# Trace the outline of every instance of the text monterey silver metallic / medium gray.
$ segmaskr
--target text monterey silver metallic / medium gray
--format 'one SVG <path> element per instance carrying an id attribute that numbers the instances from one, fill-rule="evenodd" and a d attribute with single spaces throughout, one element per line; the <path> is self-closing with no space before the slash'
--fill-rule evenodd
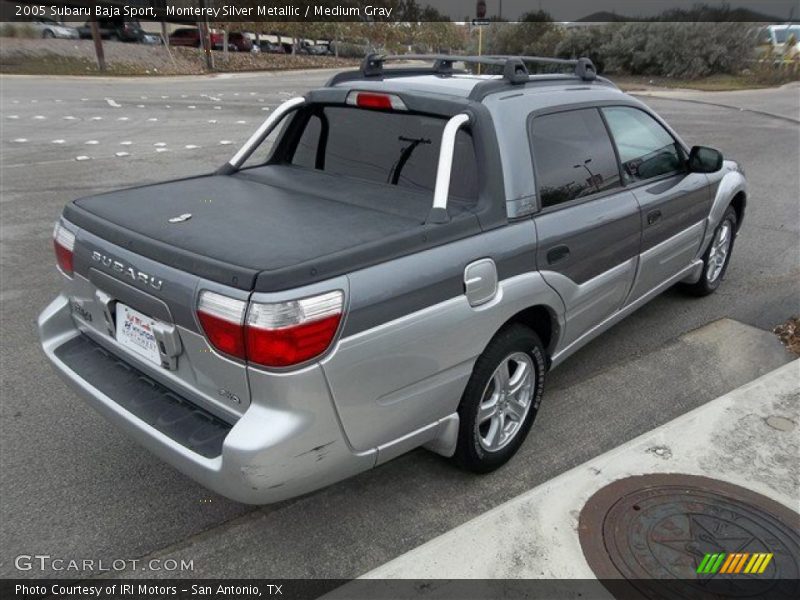
<path id="1" fill-rule="evenodd" d="M 68 204 L 54 230 L 54 248 L 65 287 L 38 319 L 42 347 L 59 374 L 97 410 L 161 458 L 216 492 L 248 504 L 273 502 L 321 488 L 423 446 L 475 472 L 491 471 L 507 462 L 525 440 L 542 400 L 546 373 L 592 339 L 669 287 L 679 283 L 689 294 L 708 295 L 722 283 L 744 215 L 747 194 L 743 170 L 710 147 L 689 147 L 651 110 L 596 74 L 591 62 L 519 57 L 405 56 L 418 61 L 385 70 L 389 57 L 370 55 L 358 71 L 337 74 L 326 86 L 280 105 L 229 162 L 213 174 L 81 198 Z M 530 75 L 525 65 L 554 62 L 573 70 L 568 74 Z M 476 62 L 495 75 L 473 75 Z"/>

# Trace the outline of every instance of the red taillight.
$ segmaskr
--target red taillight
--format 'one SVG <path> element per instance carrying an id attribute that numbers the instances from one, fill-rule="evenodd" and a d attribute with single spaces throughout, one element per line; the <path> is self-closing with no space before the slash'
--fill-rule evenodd
<path id="1" fill-rule="evenodd" d="M 298 364 L 319 356 L 328 349 L 336 333 L 341 319 L 343 304 L 343 294 L 337 291 L 310 298 L 275 304 L 251 304 L 247 319 L 246 342 L 248 360 L 265 366 L 284 367 Z"/>
<path id="2" fill-rule="evenodd" d="M 362 108 L 384 110 L 397 110 L 406 111 L 407 107 L 401 98 L 393 94 L 374 93 L 359 91 L 353 91 L 348 94 L 346 101 L 347 104 Z"/>
<path id="3" fill-rule="evenodd" d="M 198 307 L 198 318 L 211 344 L 220 351 L 256 364 L 271 367 L 285 367 L 300 364 L 323 354 L 333 341 L 341 320 L 343 304 L 343 294 L 338 291 L 300 300 L 271 304 L 251 303 L 245 322 L 246 303 L 208 291 L 202 291 Z"/>
<path id="4" fill-rule="evenodd" d="M 57 222 L 54 229 L 53 236 L 54 249 L 58 264 L 61 270 L 67 275 L 71 276 L 73 273 L 73 263 L 75 236 L 72 232 L 63 227 L 60 222 Z"/>
<path id="5" fill-rule="evenodd" d="M 203 291 L 200 296 L 197 312 L 198 318 L 209 341 L 213 346 L 222 352 L 242 359 L 246 358 L 243 326 L 246 307 L 246 302 L 234 299 L 209 291 Z"/>
<path id="6" fill-rule="evenodd" d="M 301 363 L 320 355 L 327 349 L 336 332 L 342 315 L 337 315 L 313 322 L 279 330 L 264 330 L 253 327 L 247 327 L 247 353 L 249 360 L 267 366 L 283 367 Z"/>

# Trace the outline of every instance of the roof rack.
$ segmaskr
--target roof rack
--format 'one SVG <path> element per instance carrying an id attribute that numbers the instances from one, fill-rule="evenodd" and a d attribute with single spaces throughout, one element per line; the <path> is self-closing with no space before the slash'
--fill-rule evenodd
<path id="1" fill-rule="evenodd" d="M 532 63 L 552 65 L 574 66 L 574 74 L 587 82 L 596 78 L 596 70 L 591 60 L 587 58 L 581 58 L 574 60 L 532 56 L 506 56 L 490 55 L 486 56 L 431 54 L 415 54 L 393 55 L 368 54 L 362 63 L 360 72 L 345 72 L 333 77 L 327 85 L 332 86 L 343 81 L 355 79 L 392 76 L 403 76 L 429 74 L 451 75 L 455 73 L 464 73 L 464 71 L 454 69 L 454 63 L 477 64 L 502 67 L 502 78 L 512 84 L 522 84 L 530 81 L 530 74 L 524 63 Z M 418 67 L 384 70 L 384 63 L 392 61 L 409 61 L 407 60 L 433 62 L 432 67 Z"/>

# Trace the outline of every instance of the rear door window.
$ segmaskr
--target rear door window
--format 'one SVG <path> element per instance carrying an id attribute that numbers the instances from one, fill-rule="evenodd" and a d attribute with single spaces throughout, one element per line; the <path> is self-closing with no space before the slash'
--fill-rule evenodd
<path id="1" fill-rule="evenodd" d="M 623 174 L 627 181 L 632 182 L 642 181 L 682 171 L 686 168 L 682 150 L 670 133 L 650 115 L 639 109 L 628 107 L 610 107 L 602 109 L 618 151 L 623 170 Z"/>
<path id="2" fill-rule="evenodd" d="M 335 106 L 315 107 L 305 126 L 291 160 L 292 164 L 329 173 L 432 192 L 435 186 L 441 139 L 446 119 L 431 116 L 397 112 L 387 112 Z M 477 165 L 471 136 L 463 130 L 457 134 L 451 178 L 450 195 L 469 200 L 477 199 Z"/>
<path id="3" fill-rule="evenodd" d="M 537 185 L 541 206 L 545 208 L 620 187 L 619 169 L 613 147 L 597 108 L 587 108 L 537 116 L 532 119 L 530 125 L 530 140 Z"/>

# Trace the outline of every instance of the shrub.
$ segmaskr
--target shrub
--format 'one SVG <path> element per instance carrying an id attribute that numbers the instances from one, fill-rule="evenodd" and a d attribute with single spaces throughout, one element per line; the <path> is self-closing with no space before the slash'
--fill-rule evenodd
<path id="1" fill-rule="evenodd" d="M 524 14 L 520 23 L 500 23 L 492 25 L 484 38 L 485 47 L 484 54 L 532 55 L 539 56 L 554 56 L 558 44 L 564 35 L 563 27 L 552 22 L 546 13 L 540 11 Z"/>
<path id="2" fill-rule="evenodd" d="M 29 25 L 23 24 L 15 24 L 5 23 L 0 29 L 0 35 L 1 37 L 34 38 L 39 37 L 35 29 Z"/>
<path id="3" fill-rule="evenodd" d="M 725 23 L 656 22 L 652 23 L 626 23 L 615 28 L 611 36 L 601 48 L 607 69 L 637 75 L 656 75 L 680 78 L 696 78 L 719 73 L 737 74 L 745 67 L 753 52 L 753 41 L 749 25 L 741 23 Z"/>
<path id="4" fill-rule="evenodd" d="M 607 59 L 607 53 L 606 46 L 613 35 L 615 30 L 619 28 L 620 24 L 601 25 L 578 27 L 567 30 L 555 48 L 555 55 L 561 58 L 574 59 L 584 57 L 590 58 L 595 65 L 599 73 L 604 72 Z"/>
<path id="5" fill-rule="evenodd" d="M 333 41 L 331 44 L 331 50 L 336 52 L 340 58 L 364 58 L 369 51 L 369 46 L 347 42 Z"/>

